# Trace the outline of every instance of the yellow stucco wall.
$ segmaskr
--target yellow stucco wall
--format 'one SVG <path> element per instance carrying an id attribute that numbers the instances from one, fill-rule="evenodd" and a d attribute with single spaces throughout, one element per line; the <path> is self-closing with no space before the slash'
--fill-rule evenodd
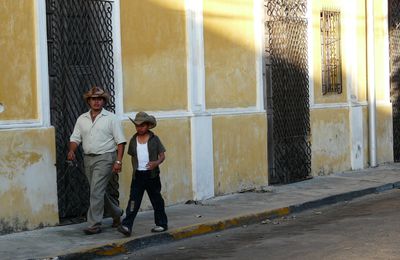
<path id="1" fill-rule="evenodd" d="M 355 11 L 355 15 L 354 19 L 356 19 L 356 32 L 357 38 L 356 36 L 355 50 L 357 59 L 356 82 L 356 86 L 357 90 L 356 93 L 358 94 L 357 99 L 360 102 L 367 101 L 367 71 L 366 67 L 367 61 L 367 44 L 366 40 L 367 36 L 366 31 L 366 21 L 365 0 L 357 0 Z"/>
<path id="2" fill-rule="evenodd" d="M 367 23 L 366 4 L 364 0 L 349 1 L 341 0 L 312 1 L 313 22 L 314 92 L 314 102 L 321 105 L 332 103 L 350 103 L 349 99 L 366 104 L 367 100 Z M 348 144 L 350 140 L 350 132 L 349 111 L 344 108 L 315 109 L 311 111 L 312 152 L 312 175 L 319 175 L 351 169 L 351 148 Z M 388 102 L 389 95 L 388 80 L 386 72 L 388 62 L 384 54 L 387 42 L 385 33 L 386 19 L 382 1 L 375 1 L 374 12 L 375 18 L 374 22 L 375 28 L 375 77 L 376 97 L 378 102 L 376 118 L 377 148 L 378 163 L 393 161 L 392 120 L 391 106 Z M 339 10 L 341 14 L 341 44 L 342 64 L 343 94 L 322 95 L 321 84 L 321 59 L 319 21 L 319 12 L 324 9 L 331 10 Z M 363 105 L 362 112 L 362 132 L 364 149 L 363 154 L 365 167 L 369 166 L 369 154 L 368 135 L 369 131 L 368 118 L 368 107 Z M 356 97 L 348 94 L 349 90 L 356 94 Z"/>
<path id="3" fill-rule="evenodd" d="M 377 105 L 376 124 L 377 128 L 376 130 L 377 134 L 376 138 L 377 138 L 376 142 L 377 154 L 377 163 L 389 162 L 393 162 L 393 142 L 392 105 L 393 104 L 389 103 L 385 105 Z"/>
<path id="4" fill-rule="evenodd" d="M 191 166 L 190 122 L 189 119 L 165 119 L 157 121 L 157 127 L 152 130 L 159 136 L 166 149 L 166 160 L 161 164 L 160 168 L 161 172 L 162 194 L 166 204 L 169 205 L 184 202 L 193 198 L 192 187 Z M 129 198 L 130 185 L 132 176 L 131 158 L 126 152 L 123 161 L 123 172 L 120 176 L 120 196 L 121 206 L 125 208 Z M 123 125 L 128 143 L 135 131 L 134 125 L 129 121 L 124 121 Z M 147 209 L 151 205 L 146 194 L 146 198 L 142 204 L 142 209 Z"/>
<path id="5" fill-rule="evenodd" d="M 375 48 L 375 57 L 374 55 L 375 63 L 375 77 L 376 99 L 379 100 L 388 100 L 390 96 L 389 78 L 386 72 L 390 63 L 385 54 L 388 48 L 387 30 L 388 24 L 388 18 L 386 15 L 387 11 L 383 10 L 383 5 L 381 1 L 374 1 L 374 30 L 375 42 L 374 40 Z"/>
<path id="6" fill-rule="evenodd" d="M 349 118 L 349 113 L 348 109 L 316 109 L 311 111 L 310 115 L 311 121 L 311 134 L 312 160 L 311 164 L 313 176 L 324 175 L 351 169 L 350 135 Z"/>
<path id="7" fill-rule="evenodd" d="M 4 108 L 3 112 L 0 111 L 0 120 L 12 120 L 35 119 L 38 117 L 36 94 L 36 66 L 35 47 L 36 43 L 35 38 L 35 16 L 34 9 L 35 1 L 17 0 L 1 0 L 0 25 L 0 106 Z"/>
<path id="8" fill-rule="evenodd" d="M 253 1 L 243 0 L 203 0 L 204 18 L 205 83 L 206 91 L 206 108 L 215 108 L 250 107 L 256 105 L 256 70 L 255 53 L 254 32 Z"/>
<path id="9" fill-rule="evenodd" d="M 375 55 L 375 81 L 377 105 L 376 117 L 377 135 L 377 163 L 393 162 L 393 130 L 392 107 L 392 103 L 390 103 L 390 87 L 389 83 L 390 79 L 388 78 L 389 60 L 387 60 L 385 53 L 388 47 L 387 30 L 388 23 L 387 10 L 384 10 L 384 6 L 381 1 L 374 1 L 374 13 Z"/>
<path id="10" fill-rule="evenodd" d="M 121 35 L 124 96 L 124 110 L 129 112 L 144 110 L 150 111 L 183 110 L 187 109 L 186 35 L 186 23 L 184 1 L 176 0 L 163 1 L 159 0 L 121 0 Z"/>
<path id="11" fill-rule="evenodd" d="M 236 192 L 245 189 L 262 186 L 268 184 L 267 140 L 266 114 L 228 116 L 217 116 L 213 118 L 213 135 L 214 157 L 214 170 L 215 194 L 218 195 Z"/>
<path id="12" fill-rule="evenodd" d="M 57 186 L 57 180 L 55 164 L 55 134 L 53 128 L 44 128 L 40 129 L 15 130 L 0 130 L 0 160 L 0 232 L 9 232 L 35 228 L 41 226 L 55 225 L 58 221 Z"/>

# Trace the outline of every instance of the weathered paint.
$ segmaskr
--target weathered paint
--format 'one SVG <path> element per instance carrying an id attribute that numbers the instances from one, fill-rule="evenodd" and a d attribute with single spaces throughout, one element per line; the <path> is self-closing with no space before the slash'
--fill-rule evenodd
<path id="1" fill-rule="evenodd" d="M 239 216 L 231 217 L 226 219 L 222 219 L 218 221 L 213 221 L 199 225 L 188 226 L 176 229 L 170 233 L 172 237 L 176 240 L 214 232 L 224 230 L 228 228 L 244 225 L 251 223 L 259 222 L 266 219 L 271 218 L 280 217 L 288 215 L 291 211 L 289 207 L 285 207 L 276 209 L 260 212 Z"/>
<path id="2" fill-rule="evenodd" d="M 37 119 L 38 113 L 36 96 L 36 69 L 35 16 L 34 9 L 35 1 L 17 0 L 2 0 L 0 3 L 0 64 L 0 102 L 3 112 L 0 111 L 0 120 L 14 120 Z"/>
<path id="3" fill-rule="evenodd" d="M 256 106 L 257 99 L 255 47 L 253 5 L 253 1 L 243 0 L 203 0 L 204 18 L 205 85 L 206 89 L 206 108 L 224 108 L 247 107 Z"/>
<path id="4" fill-rule="evenodd" d="M 121 39 L 123 74 L 123 90 L 124 112 L 143 110 L 152 111 L 167 111 L 170 117 L 160 120 L 155 132 L 161 137 L 167 149 L 167 158 L 161 167 L 162 192 L 167 205 L 183 202 L 193 198 L 192 175 L 192 142 L 190 118 L 170 118 L 174 110 L 188 110 L 185 0 L 120 0 Z M 206 108 L 219 112 L 218 108 L 229 108 L 233 111 L 244 108 L 255 107 L 257 103 L 255 36 L 254 27 L 254 0 L 203 0 Z M 13 130 L 0 131 L 0 143 L 4 148 L 0 152 L 0 232 L 9 232 L 54 224 L 58 222 L 54 140 L 54 129 Z M 314 103 L 321 105 L 336 103 L 351 105 L 349 91 L 357 93 L 356 102 L 366 101 L 366 53 L 365 0 L 356 0 L 351 3 L 352 9 L 346 8 L 350 1 L 342 0 L 312 1 L 313 63 Z M 0 4 L 0 46 L 2 50 L 0 60 L 0 120 L 37 119 L 38 109 L 36 93 L 35 20 L 34 1 L 18 0 L 3 0 Z M 214 115 L 212 124 L 215 194 L 219 195 L 267 184 L 268 177 L 266 148 L 267 144 L 267 135 L 265 114 Z M 351 129 L 349 108 L 336 108 L 311 110 L 312 175 L 322 175 L 350 169 L 351 161 L 350 133 Z M 321 96 L 321 62 L 319 14 L 322 8 L 332 8 L 342 11 L 342 24 L 351 23 L 342 29 L 343 94 Z M 393 147 L 390 106 L 386 103 L 378 105 L 377 124 L 378 162 L 392 161 Z M 380 51 L 384 47 L 384 9 L 376 7 L 376 80 L 378 100 L 387 101 L 387 86 L 383 83 L 386 79 L 383 68 L 387 62 Z M 129 156 L 125 155 L 120 182 L 121 189 L 121 206 L 125 207 L 128 199 L 132 170 Z M 368 158 L 368 110 L 362 107 L 363 122 L 362 129 L 364 158 Z M 128 138 L 134 133 L 134 127 L 127 119 L 123 124 Z M 149 208 L 150 202 L 146 198 L 142 208 Z"/>
<path id="5" fill-rule="evenodd" d="M 0 145 L 2 148 L 0 151 L 0 233 L 31 229 L 42 226 L 55 225 L 58 221 L 57 185 L 55 162 L 55 137 L 53 128 L 40 128 L 42 129 L 10 130 L 4 130 L 0 131 Z"/>
<path id="6" fill-rule="evenodd" d="M 183 110 L 187 109 L 187 92 L 186 23 L 184 1 L 174 0 L 169 0 L 167 4 L 157 0 L 121 0 L 121 36 L 124 94 L 124 111 L 138 111 L 143 110 L 152 111 Z"/>
<path id="7" fill-rule="evenodd" d="M 217 116 L 213 118 L 213 134 L 214 156 L 214 172 L 215 194 L 218 195 L 235 192 L 268 184 L 267 155 L 267 139 L 266 114 L 255 114 L 253 115 Z"/>
<path id="8" fill-rule="evenodd" d="M 112 243 L 113 244 L 106 245 L 99 248 L 95 248 L 95 249 L 89 251 L 89 253 L 95 254 L 96 256 L 100 255 L 101 256 L 113 256 L 125 253 L 129 252 L 128 251 L 128 249 L 123 245 Z"/>
<path id="9" fill-rule="evenodd" d="M 340 0 L 325 0 L 321 1 L 312 1 L 313 47 L 313 61 L 314 103 L 323 109 L 315 109 L 311 111 L 312 155 L 312 175 L 322 175 L 350 169 L 350 165 L 354 166 L 357 158 L 364 157 L 363 162 L 359 161 L 355 164 L 359 166 L 368 167 L 369 163 L 368 127 L 367 86 L 366 25 L 366 8 L 364 0 L 358 0 L 351 2 Z M 377 137 L 378 161 L 382 162 L 393 161 L 392 120 L 392 114 L 389 101 L 389 92 L 386 55 L 384 54 L 387 42 L 387 35 L 386 28 L 387 18 L 382 1 L 375 1 L 374 13 L 375 17 L 374 24 L 375 28 L 375 79 L 377 103 L 377 126 L 376 133 Z M 335 94 L 322 95 L 321 78 L 321 65 L 320 34 L 319 30 L 320 22 L 319 12 L 324 9 L 341 11 L 341 41 L 343 93 L 339 95 Z M 362 103 L 362 113 L 358 110 L 357 115 L 350 113 L 351 106 L 359 107 Z M 341 103 L 340 107 L 322 108 L 331 103 Z M 360 119 L 353 116 L 361 117 L 362 122 L 360 125 Z M 357 150 L 359 146 L 362 150 Z"/>
<path id="10" fill-rule="evenodd" d="M 312 164 L 311 162 L 312 170 L 312 175 L 327 175 L 333 173 L 351 169 L 350 154 L 350 137 L 349 114 L 348 109 L 316 109 L 311 111 L 311 130 Z"/>
<path id="11" fill-rule="evenodd" d="M 167 206 L 168 205 L 179 203 L 192 199 L 191 159 L 190 134 L 190 121 L 187 119 L 170 119 L 166 120 L 158 120 L 156 129 L 151 130 L 159 136 L 166 149 L 166 159 L 160 167 L 161 172 L 162 194 Z M 123 160 L 123 171 L 120 175 L 120 199 L 122 207 L 126 207 L 129 197 L 130 186 L 132 175 L 131 157 L 126 153 Z M 135 131 L 134 125 L 129 121 L 124 121 L 123 125 L 128 143 Z M 142 204 L 142 209 L 147 209 L 151 205 L 146 197 Z"/>

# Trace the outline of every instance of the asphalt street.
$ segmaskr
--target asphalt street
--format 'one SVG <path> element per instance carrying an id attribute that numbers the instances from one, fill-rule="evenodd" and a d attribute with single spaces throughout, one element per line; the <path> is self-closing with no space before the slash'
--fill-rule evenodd
<path id="1" fill-rule="evenodd" d="M 230 229 L 220 232 L 191 238 L 176 242 L 158 245 L 117 256 L 107 259 L 400 259 L 400 190 L 396 189 L 382 193 L 365 196 L 361 198 L 315 209 L 277 219 L 265 220 L 257 224 Z"/>

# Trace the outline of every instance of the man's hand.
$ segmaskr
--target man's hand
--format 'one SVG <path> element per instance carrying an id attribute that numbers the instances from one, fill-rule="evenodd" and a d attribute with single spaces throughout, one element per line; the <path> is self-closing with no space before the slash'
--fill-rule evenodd
<path id="1" fill-rule="evenodd" d="M 121 172 L 122 168 L 122 163 L 120 163 L 114 162 L 113 168 L 112 171 L 113 172 L 116 174 L 119 174 L 117 173 Z"/>
<path id="2" fill-rule="evenodd" d="M 75 159 L 75 151 L 77 150 L 78 146 L 78 144 L 74 142 L 70 142 L 69 145 L 69 151 L 67 155 L 67 160 L 72 161 L 76 160 Z"/>
<path id="3" fill-rule="evenodd" d="M 67 160 L 71 161 L 75 160 L 75 155 L 74 151 L 70 150 L 67 155 Z"/>

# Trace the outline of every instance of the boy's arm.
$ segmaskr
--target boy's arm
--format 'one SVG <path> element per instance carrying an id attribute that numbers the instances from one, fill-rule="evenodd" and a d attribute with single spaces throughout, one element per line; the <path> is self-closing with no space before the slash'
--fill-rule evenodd
<path id="1" fill-rule="evenodd" d="M 149 170 L 153 170 L 154 169 L 159 165 L 165 160 L 165 154 L 166 153 L 162 152 L 158 155 L 158 160 L 154 161 L 150 161 L 147 165 L 147 169 Z"/>
<path id="2" fill-rule="evenodd" d="M 159 159 L 157 161 L 159 166 L 165 159 L 165 153 L 163 152 L 161 152 L 158 157 Z"/>

